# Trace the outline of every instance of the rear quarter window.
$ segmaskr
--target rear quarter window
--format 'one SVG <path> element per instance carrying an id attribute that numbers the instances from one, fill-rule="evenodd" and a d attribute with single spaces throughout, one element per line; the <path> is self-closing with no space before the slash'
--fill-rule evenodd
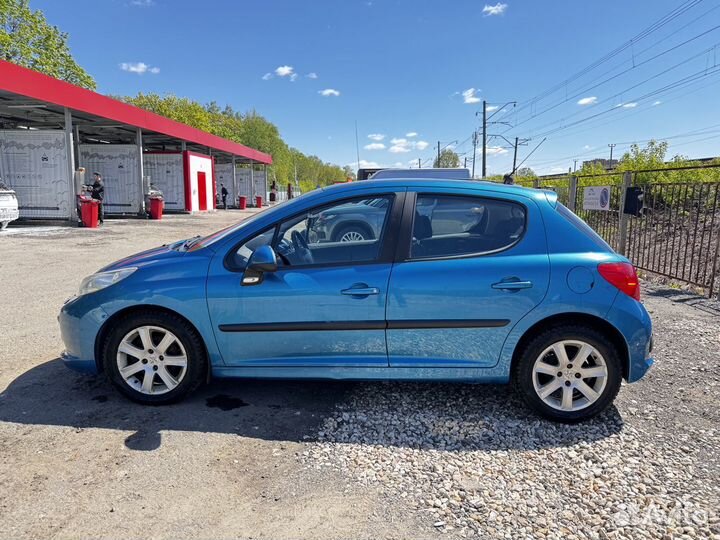
<path id="1" fill-rule="evenodd" d="M 590 226 L 565 206 L 558 202 L 556 206 L 556 209 L 561 216 L 590 240 L 602 251 L 614 251 Z"/>

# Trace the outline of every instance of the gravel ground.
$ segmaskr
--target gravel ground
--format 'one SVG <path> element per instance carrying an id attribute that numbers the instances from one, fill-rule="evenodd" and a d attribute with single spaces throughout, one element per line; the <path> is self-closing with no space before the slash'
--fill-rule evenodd
<path id="1" fill-rule="evenodd" d="M 62 347 L 55 318 L 62 301 L 76 290 L 82 277 L 113 260 L 157 244 L 217 229 L 249 213 L 220 212 L 203 216 L 173 216 L 162 222 L 108 221 L 102 230 L 50 226 L 11 229 L 0 240 L 0 324 L 0 537 L 18 538 L 139 537 L 164 538 L 425 538 L 470 537 L 503 538 L 720 538 L 717 510 L 720 499 L 719 419 L 720 373 L 717 366 L 720 337 L 720 305 L 677 290 L 646 286 L 643 298 L 654 318 L 657 364 L 643 381 L 623 387 L 614 407 L 595 421 L 575 426 L 558 425 L 533 417 L 505 387 L 437 384 L 215 381 L 181 404 L 159 408 L 140 407 L 123 399 L 102 380 L 67 371 L 56 357 Z"/>
<path id="2" fill-rule="evenodd" d="M 685 293 L 646 285 L 645 302 L 655 321 L 657 365 L 641 383 L 623 386 L 615 407 L 591 422 L 572 426 L 554 424 L 531 415 L 507 388 L 386 383 L 363 385 L 323 423 L 316 442 L 302 454 L 309 468 L 339 470 L 363 485 L 379 487 L 390 500 L 403 500 L 439 532 L 458 537 L 521 538 L 720 538 L 720 519 L 717 512 L 720 499 L 719 432 L 720 377 L 717 363 L 720 340 L 720 305 Z"/>

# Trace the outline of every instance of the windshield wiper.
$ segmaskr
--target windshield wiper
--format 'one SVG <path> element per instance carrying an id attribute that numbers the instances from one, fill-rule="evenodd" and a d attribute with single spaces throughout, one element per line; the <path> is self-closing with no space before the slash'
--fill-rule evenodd
<path id="1" fill-rule="evenodd" d="M 201 239 L 201 235 L 197 235 L 184 241 L 179 247 L 180 250 L 184 250 L 186 251 L 189 249 L 194 245 Z"/>

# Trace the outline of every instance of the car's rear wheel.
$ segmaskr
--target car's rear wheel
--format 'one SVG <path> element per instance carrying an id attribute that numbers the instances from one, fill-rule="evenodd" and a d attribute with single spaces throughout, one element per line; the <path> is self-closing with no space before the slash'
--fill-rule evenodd
<path id="1" fill-rule="evenodd" d="M 527 404 L 538 413 L 553 420 L 570 423 L 586 420 L 600 413 L 612 403 L 620 388 L 622 376 L 620 357 L 616 348 L 602 333 L 589 327 L 569 325 L 545 331 L 533 338 L 521 352 L 513 374 L 514 385 Z"/>
<path id="2" fill-rule="evenodd" d="M 103 359 L 106 372 L 117 389 L 126 396 L 134 401 L 145 404 L 166 404 L 180 400 L 201 383 L 205 374 L 206 364 L 203 344 L 195 329 L 180 317 L 162 312 L 149 312 L 141 315 L 130 315 L 116 323 L 105 342 Z"/>

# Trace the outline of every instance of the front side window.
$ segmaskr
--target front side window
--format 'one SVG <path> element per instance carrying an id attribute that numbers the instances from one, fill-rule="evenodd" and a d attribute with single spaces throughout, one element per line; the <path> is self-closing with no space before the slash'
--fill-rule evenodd
<path id="1" fill-rule="evenodd" d="M 279 223 L 233 249 L 228 258 L 228 266 L 234 270 L 244 270 L 254 250 L 263 245 L 272 245 L 278 257 L 278 263 L 283 267 L 371 262 L 379 259 L 382 241 L 393 200 L 392 196 L 352 199 L 330 205 L 322 206 Z"/>
<path id="2" fill-rule="evenodd" d="M 292 266 L 316 264 L 333 264 L 377 261 L 380 254 L 380 249 L 392 202 L 391 196 L 348 200 L 315 209 L 286 221 L 280 224 L 274 247 L 286 265 Z"/>
<path id="3" fill-rule="evenodd" d="M 519 240 L 525 230 L 526 214 L 524 206 L 514 202 L 476 197 L 424 195 L 418 195 L 414 219 L 411 252 L 411 259 L 460 256 L 493 252 L 507 248 Z"/>

